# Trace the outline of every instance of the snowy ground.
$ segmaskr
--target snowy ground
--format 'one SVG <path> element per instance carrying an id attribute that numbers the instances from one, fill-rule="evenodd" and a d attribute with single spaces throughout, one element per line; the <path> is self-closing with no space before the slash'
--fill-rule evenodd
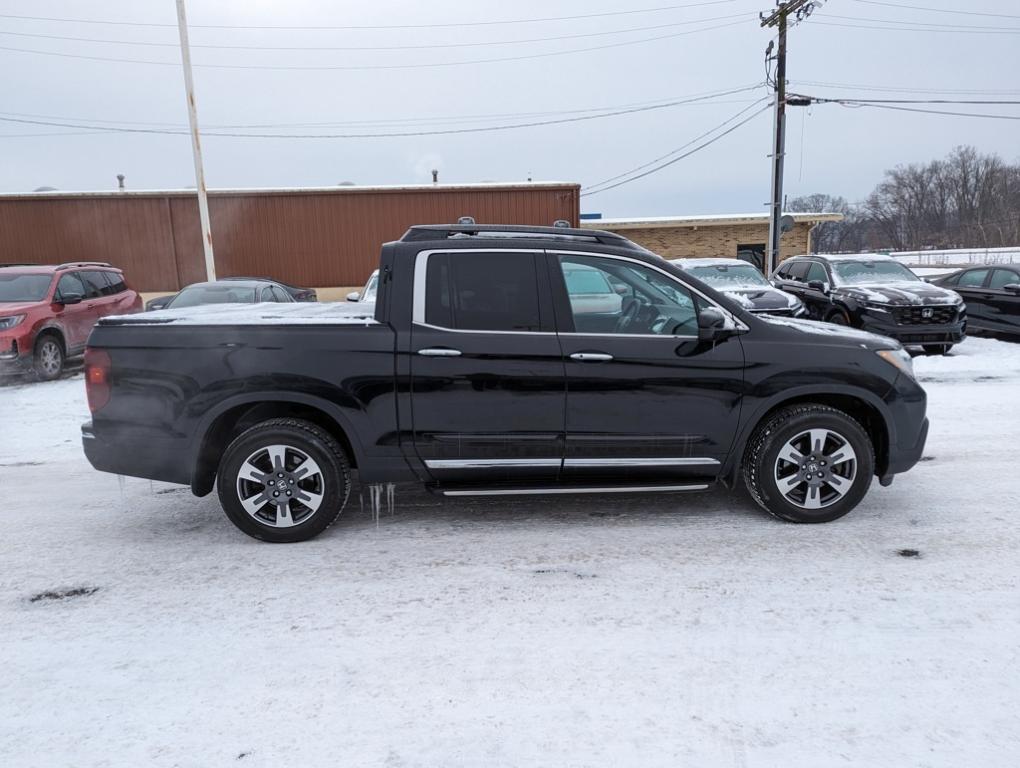
<path id="1" fill-rule="evenodd" d="M 1020 345 L 971 338 L 948 358 L 918 358 L 915 363 L 930 393 L 931 436 L 925 461 L 886 490 L 877 487 L 849 517 L 825 526 L 794 526 L 771 520 L 738 494 L 542 501 L 442 502 L 415 489 L 398 488 L 396 513 L 376 524 L 357 504 L 323 537 L 305 545 L 271 546 L 241 536 L 223 517 L 213 496 L 198 500 L 176 487 L 94 473 L 81 455 L 77 425 L 86 418 L 80 373 L 60 382 L 0 388 L 0 485 L 4 488 L 0 548 L 0 765 L 5 766 L 678 766 L 1015 766 L 1020 763 L 1020 492 L 1017 485 L 1017 397 L 1020 392 Z M 98 587 L 92 595 L 31 601 L 40 592 Z"/>

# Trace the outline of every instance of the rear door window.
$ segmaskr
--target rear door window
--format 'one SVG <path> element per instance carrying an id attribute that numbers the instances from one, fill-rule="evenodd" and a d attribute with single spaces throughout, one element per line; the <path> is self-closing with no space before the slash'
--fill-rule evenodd
<path id="1" fill-rule="evenodd" d="M 109 286 L 102 272 L 96 271 L 82 271 L 77 273 L 81 279 L 85 287 L 85 299 L 93 299 L 101 297 L 110 293 Z"/>
<path id="2" fill-rule="evenodd" d="M 540 331 L 541 325 L 536 254 L 531 252 L 453 252 L 428 254 L 425 282 L 424 322 L 430 325 L 459 330 L 492 331 Z"/>
<path id="3" fill-rule="evenodd" d="M 993 271 L 991 280 L 989 284 L 989 288 L 1000 289 L 1007 285 L 1014 284 L 1020 284 L 1020 274 L 1011 270 L 999 268 Z"/>
<path id="4" fill-rule="evenodd" d="M 102 272 L 108 284 L 108 294 L 112 295 L 126 291 L 127 287 L 122 274 L 114 272 Z"/>

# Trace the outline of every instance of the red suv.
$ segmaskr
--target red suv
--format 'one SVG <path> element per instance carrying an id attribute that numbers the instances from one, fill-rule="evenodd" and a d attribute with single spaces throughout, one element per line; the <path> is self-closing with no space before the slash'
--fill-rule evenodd
<path id="1" fill-rule="evenodd" d="M 140 295 L 128 287 L 120 270 L 98 261 L 54 266 L 0 264 L 0 373 L 34 371 L 41 379 L 50 380 L 60 376 L 66 359 L 82 355 L 92 327 L 101 316 L 139 312 L 143 306 Z"/>

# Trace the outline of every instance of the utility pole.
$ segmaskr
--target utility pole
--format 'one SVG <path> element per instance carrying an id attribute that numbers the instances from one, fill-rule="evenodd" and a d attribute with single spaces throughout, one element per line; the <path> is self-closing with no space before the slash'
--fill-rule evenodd
<path id="1" fill-rule="evenodd" d="M 187 24 L 184 0 L 176 0 L 182 60 L 193 152 L 197 193 L 204 252 L 207 280 L 212 281 L 216 280 L 216 274 L 205 180 L 202 159 L 191 63 Z"/>
<path id="2" fill-rule="evenodd" d="M 784 163 L 785 155 L 785 109 L 787 105 L 786 88 L 786 64 L 788 17 L 794 15 L 795 23 L 806 18 L 826 0 L 789 0 L 777 3 L 777 8 L 769 14 L 760 14 L 762 28 L 778 28 L 777 50 L 775 55 L 776 69 L 773 83 L 774 91 L 774 119 L 769 237 L 763 268 L 766 276 L 770 275 L 777 265 L 779 260 L 781 231 L 780 220 L 782 216 Z M 766 55 L 773 49 L 771 41 Z"/>

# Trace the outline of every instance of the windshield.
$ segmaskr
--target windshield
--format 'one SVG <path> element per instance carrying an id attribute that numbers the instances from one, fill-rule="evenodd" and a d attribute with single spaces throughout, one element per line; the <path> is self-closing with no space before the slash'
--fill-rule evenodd
<path id="1" fill-rule="evenodd" d="M 920 280 L 914 273 L 898 262 L 884 261 L 834 262 L 832 268 L 836 279 L 843 284 L 860 284 L 890 282 L 916 282 Z"/>
<path id="2" fill-rule="evenodd" d="M 31 302 L 40 301 L 45 298 L 52 279 L 52 275 L 44 274 L 0 274 L 0 302 Z"/>
<path id="3" fill-rule="evenodd" d="M 378 282 L 378 273 L 373 273 L 366 284 L 360 297 L 360 301 L 375 301 L 376 297 Z"/>
<path id="4" fill-rule="evenodd" d="M 721 265 L 693 267 L 686 270 L 691 274 L 709 284 L 721 287 L 747 285 L 768 285 L 762 273 L 751 264 L 745 265 Z"/>
<path id="5" fill-rule="evenodd" d="M 166 308 L 174 309 L 202 305 L 232 303 L 255 303 L 255 288 L 221 285 L 203 285 L 185 288 L 167 304 Z"/>

